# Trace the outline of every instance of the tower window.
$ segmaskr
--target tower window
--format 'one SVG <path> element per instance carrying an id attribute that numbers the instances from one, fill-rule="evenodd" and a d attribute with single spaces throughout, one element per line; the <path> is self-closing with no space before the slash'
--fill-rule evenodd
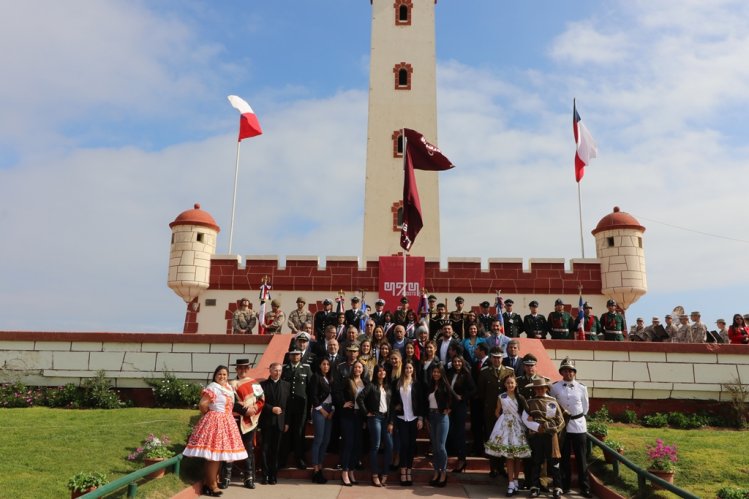
<path id="1" fill-rule="evenodd" d="M 397 130 L 392 133 L 393 147 L 393 157 L 398 158 L 403 156 L 403 138 L 400 130 Z"/>
<path id="2" fill-rule="evenodd" d="M 638 237 L 638 244 L 639 248 L 643 248 L 643 246 L 642 237 Z"/>
<path id="3" fill-rule="evenodd" d="M 208 306 L 216 306 L 216 299 L 211 299 L 209 298 L 205 300 L 205 305 Z"/>
<path id="4" fill-rule="evenodd" d="M 413 71 L 412 65 L 404 62 L 395 65 L 393 69 L 395 80 L 395 90 L 410 90 L 411 88 L 412 75 Z"/>
<path id="5" fill-rule="evenodd" d="M 403 221 L 403 204 L 402 200 L 396 202 L 392 204 L 391 211 L 393 215 L 393 226 L 392 228 L 393 232 L 400 232 L 402 227 Z"/>
<path id="6" fill-rule="evenodd" d="M 395 11 L 395 25 L 400 26 L 406 26 L 411 25 L 411 14 L 413 5 L 412 0 L 397 0 L 393 3 Z"/>
<path id="7" fill-rule="evenodd" d="M 197 241 L 203 243 L 205 238 L 205 234 L 203 233 L 197 233 Z"/>
<path id="8" fill-rule="evenodd" d="M 172 233 L 171 238 L 171 244 L 174 244 L 175 240 L 175 236 L 174 233 Z"/>
<path id="9" fill-rule="evenodd" d="M 608 247 L 613 247 L 614 245 L 614 237 L 608 237 L 607 240 Z"/>

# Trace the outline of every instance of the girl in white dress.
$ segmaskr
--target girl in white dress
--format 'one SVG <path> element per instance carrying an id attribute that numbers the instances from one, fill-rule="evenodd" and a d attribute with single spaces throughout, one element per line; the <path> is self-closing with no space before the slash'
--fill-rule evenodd
<path id="1" fill-rule="evenodd" d="M 508 375 L 504 381 L 506 392 L 499 395 L 496 412 L 498 418 L 488 440 L 485 444 L 485 452 L 490 455 L 498 457 L 505 457 L 508 477 L 508 497 L 513 495 L 519 488 L 517 478 L 522 458 L 530 457 L 530 450 L 525 433 L 525 428 L 521 420 L 520 416 L 525 408 L 525 399 L 517 391 L 517 382 L 514 375 Z"/>

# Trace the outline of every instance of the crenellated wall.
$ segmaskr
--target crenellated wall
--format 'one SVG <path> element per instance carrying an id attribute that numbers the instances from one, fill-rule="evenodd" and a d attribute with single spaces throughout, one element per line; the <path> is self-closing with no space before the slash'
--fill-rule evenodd
<path id="1" fill-rule="evenodd" d="M 443 294 L 470 293 L 494 294 L 499 289 L 508 294 L 577 294 L 580 285 L 584 295 L 597 295 L 601 293 L 601 271 L 599 261 L 594 259 L 574 259 L 569 262 L 569 270 L 565 269 L 566 261 L 562 259 L 532 259 L 528 261 L 528 268 L 523 268 L 523 259 L 488 259 L 488 267 L 482 268 L 480 258 L 449 258 L 447 268 L 441 268 L 439 261 L 427 260 L 425 266 L 425 289 Z M 259 288 L 262 278 L 268 275 L 275 290 L 290 290 L 299 289 L 317 291 L 360 290 L 374 290 L 378 288 L 379 262 L 375 260 L 360 261 L 355 257 L 332 257 L 318 261 L 317 257 L 288 257 L 282 266 L 277 256 L 247 256 L 245 265 L 240 265 L 240 257 L 233 255 L 216 255 L 211 259 L 210 290 L 255 290 Z"/>

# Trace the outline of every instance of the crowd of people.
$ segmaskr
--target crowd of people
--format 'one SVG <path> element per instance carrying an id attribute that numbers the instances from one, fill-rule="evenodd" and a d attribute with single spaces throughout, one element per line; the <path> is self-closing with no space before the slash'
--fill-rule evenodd
<path id="1" fill-rule="evenodd" d="M 248 379 L 249 359 L 236 361 L 236 380 L 229 381 L 229 367 L 219 365 L 199 404 L 203 416 L 191 435 L 184 455 L 206 458 L 204 494 L 218 497 L 231 481 L 232 463 L 243 462 L 243 485 L 255 489 L 254 435 L 259 428 L 263 484 L 275 485 L 279 467 L 290 465 L 307 470 L 305 428 L 311 422 L 313 435 L 310 452 L 313 483 L 327 483 L 323 470 L 328 451 L 338 452 L 341 484 L 348 486 L 358 485 L 357 474 L 367 460 L 369 484 L 376 487 L 387 486 L 391 477 L 402 486 L 412 485 L 418 433 L 425 427 L 430 438 L 428 455 L 432 465 L 431 487 L 445 487 L 449 473 L 463 473 L 468 455 L 489 457 L 490 476 L 507 475 L 507 497 L 525 488 L 536 498 L 542 490 L 540 476 L 543 464 L 552 481 L 552 496 L 559 497 L 571 488 L 571 455 L 575 454 L 581 495 L 591 497 L 586 475 L 585 442 L 588 389 L 577 380 L 574 361 L 566 358 L 558 368 L 563 379 L 553 384 L 535 371 L 537 359 L 530 353 L 521 356 L 519 337 L 562 339 L 703 342 L 710 335 L 697 312 L 678 316 L 679 326 L 667 315 L 663 327 L 657 318 L 647 327 L 640 318 L 629 332 L 614 300 L 607 301 L 608 311 L 597 318 L 586 303 L 583 316 L 573 320 L 560 298 L 549 316 L 539 314 L 536 300 L 529 303 L 531 313 L 522 318 L 513 311 L 513 300 L 504 300 L 501 319 L 493 315 L 488 301 L 480 304 L 478 313 L 464 309 L 464 299 L 456 298 L 456 309 L 448 314 L 445 304 L 430 296 L 429 312 L 418 317 L 404 298 L 396 312 L 384 311 L 385 300 L 377 300 L 373 311 L 362 309 L 359 297 L 351 298 L 351 309 L 333 313 L 330 299 L 315 315 L 309 312 L 302 296 L 286 321 L 277 301 L 264 320 L 270 332 L 281 332 L 285 324 L 293 334 L 284 362 L 271 364 L 266 381 Z M 744 317 L 737 313 L 728 329 L 721 320 L 715 341 L 746 343 L 749 332 Z M 234 333 L 250 334 L 258 319 L 244 299 L 234 315 Z M 448 455 L 457 457 L 452 470 L 448 470 Z M 470 439 L 465 424 L 470 419 Z"/>
<path id="2" fill-rule="evenodd" d="M 313 314 L 307 309 L 305 298 L 299 297 L 296 301 L 296 308 L 286 317 L 279 300 L 272 300 L 270 309 L 260 321 L 247 299 L 243 298 L 233 316 L 233 334 L 252 334 L 257 324 L 266 333 L 290 332 L 295 335 L 303 331 L 307 323 L 312 324 L 312 329 L 305 332 L 321 338 L 326 326 L 335 324 L 337 340 L 345 339 L 346 329 L 352 324 L 363 331 L 369 320 L 383 329 L 383 335 L 371 346 L 376 349 L 381 338 L 392 338 L 394 325 L 404 325 L 407 339 L 415 339 L 415 330 L 420 323 L 427 325 L 431 339 L 447 323 L 451 323 L 454 333 L 462 340 L 468 338 L 474 325 L 479 337 L 491 335 L 494 321 L 500 319 L 501 332 L 508 338 L 525 336 L 529 338 L 625 341 L 641 341 L 687 343 L 715 342 L 720 343 L 749 344 L 749 315 L 735 314 L 729 327 L 724 319 L 717 320 L 715 329 L 711 330 L 701 320 L 701 312 L 666 314 L 662 324 L 659 317 L 653 317 L 649 325 L 640 317 L 630 329 L 615 300 L 607 300 L 606 311 L 599 316 L 594 315 L 592 305 L 586 302 L 583 306 L 583 314 L 573 317 L 566 309 L 562 299 L 555 300 L 554 310 L 546 315 L 539 313 L 539 304 L 535 299 L 528 303 L 529 313 L 522 316 L 514 311 L 514 302 L 511 298 L 502 302 L 500 318 L 496 314 L 497 307 L 486 301 L 481 302 L 476 309 L 466 308 L 463 297 L 456 297 L 454 310 L 448 312 L 446 304 L 438 301 L 436 296 L 430 294 L 425 310 L 416 311 L 410 308 L 409 299 L 403 298 L 395 311 L 385 310 L 385 300 L 376 300 L 374 310 L 363 304 L 359 297 L 353 296 L 350 309 L 333 311 L 333 301 L 325 299 L 322 308 Z"/>

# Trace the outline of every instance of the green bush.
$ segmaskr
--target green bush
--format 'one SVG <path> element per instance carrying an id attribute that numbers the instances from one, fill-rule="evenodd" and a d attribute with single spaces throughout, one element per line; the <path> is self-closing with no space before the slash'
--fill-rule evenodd
<path id="1" fill-rule="evenodd" d="M 89 489 L 101 487 L 109 482 L 105 474 L 98 472 L 79 472 L 68 480 L 67 485 L 68 489 L 74 492 L 83 492 Z"/>
<path id="2" fill-rule="evenodd" d="M 605 423 L 611 423 L 614 421 L 610 417 L 609 411 L 604 404 L 597 412 L 592 415 L 590 419 L 598 421 L 601 421 Z"/>
<path id="3" fill-rule="evenodd" d="M 111 382 L 106 378 L 103 370 L 99 370 L 96 377 L 85 380 L 81 386 L 83 392 L 81 398 L 81 407 L 89 408 L 110 409 L 120 408 L 126 405 L 119 399 L 117 392 L 112 389 Z"/>
<path id="4" fill-rule="evenodd" d="M 648 427 L 659 428 L 668 426 L 669 418 L 667 414 L 659 413 L 654 413 L 654 414 L 643 416 L 642 421 L 642 425 Z"/>
<path id="5" fill-rule="evenodd" d="M 697 414 L 687 414 L 679 412 L 672 412 L 668 414 L 668 424 L 676 428 L 683 429 L 694 429 L 706 426 L 709 421 L 707 417 Z"/>
<path id="6" fill-rule="evenodd" d="M 622 421 L 625 423 L 632 424 L 637 424 L 639 423 L 639 419 L 636 412 L 632 410 L 628 409 L 626 410 L 625 410 L 622 417 Z"/>
<path id="7" fill-rule="evenodd" d="M 598 438 L 603 439 L 608 435 L 608 423 L 604 421 L 596 419 L 592 419 L 587 422 L 587 432 L 592 435 Z"/>
<path id="8" fill-rule="evenodd" d="M 44 394 L 42 388 L 29 387 L 19 381 L 11 383 L 0 385 L 0 407 L 9 408 L 18 408 L 31 407 L 37 405 L 43 405 L 44 401 Z"/>
<path id="9" fill-rule="evenodd" d="M 157 406 L 171 408 L 191 408 L 198 404 L 200 400 L 203 387 L 198 384 L 189 383 L 183 380 L 176 378 L 171 372 L 164 372 L 164 379 L 145 379 L 146 383 L 151 386 Z"/>
<path id="10" fill-rule="evenodd" d="M 717 497 L 719 499 L 749 499 L 749 489 L 745 488 L 731 487 L 724 487 L 718 490 Z"/>
<path id="11" fill-rule="evenodd" d="M 61 387 L 49 388 L 46 391 L 46 405 L 50 407 L 63 408 L 78 408 L 81 406 L 82 390 L 71 382 Z"/>

